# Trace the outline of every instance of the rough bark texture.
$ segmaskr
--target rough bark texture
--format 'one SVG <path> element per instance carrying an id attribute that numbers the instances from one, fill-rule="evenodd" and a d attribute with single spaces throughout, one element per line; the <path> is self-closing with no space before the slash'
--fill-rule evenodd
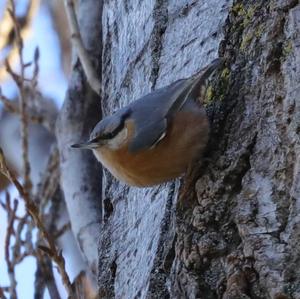
<path id="1" fill-rule="evenodd" d="M 170 277 L 172 298 L 300 298 L 299 253 L 299 120 L 299 52 L 300 6 L 298 1 L 234 1 L 225 28 L 225 37 L 219 52 L 227 58 L 227 67 L 223 71 L 215 92 L 221 103 L 223 115 L 216 116 L 221 124 L 212 136 L 213 140 L 208 156 L 210 160 L 196 184 L 196 195 L 187 207 L 178 210 L 177 221 L 177 240 L 175 246 L 176 255 L 174 260 Z M 212 101 L 218 101 L 217 97 L 213 97 Z"/>
<path id="2" fill-rule="evenodd" d="M 103 11 L 103 71 L 102 75 L 105 94 L 103 101 L 104 113 L 108 114 L 156 88 L 169 84 L 176 80 L 194 74 L 217 56 L 218 46 L 222 37 L 222 30 L 228 11 L 228 1 L 159 1 L 161 0 L 133 1 L 105 1 Z M 104 218 L 99 249 L 99 279 L 100 295 L 104 298 L 164 298 L 170 296 L 167 284 L 171 264 L 174 257 L 175 219 L 175 210 L 179 181 L 148 189 L 128 188 L 110 177 L 109 173 L 105 173 L 104 190 Z"/>
<path id="3" fill-rule="evenodd" d="M 148 189 L 129 188 L 114 179 L 106 171 L 103 179 L 102 206 L 103 212 L 99 253 L 99 290 L 101 298 L 257 298 L 300 298 L 299 246 L 300 178 L 299 143 L 300 123 L 299 94 L 300 52 L 300 3 L 294 0 L 237 0 L 232 2 L 224 0 L 196 1 L 186 0 L 105 0 L 103 6 L 102 25 L 103 32 L 102 79 L 104 92 L 102 101 L 104 114 L 108 114 L 156 88 L 169 84 L 177 79 L 191 76 L 219 54 L 226 58 L 226 65 L 209 87 L 206 102 L 212 125 L 211 141 L 206 156 L 206 161 L 195 177 L 195 191 L 191 188 L 186 192 L 181 192 L 179 181 Z M 86 137 L 87 126 L 92 125 L 94 118 L 81 127 L 77 121 L 85 121 L 91 110 L 82 85 L 78 87 L 75 79 L 71 86 L 65 109 L 68 121 L 71 121 L 72 133 L 62 131 L 60 136 Z M 67 179 L 64 188 L 68 203 L 77 198 L 85 199 L 82 192 L 76 197 L 78 185 L 92 186 L 86 177 L 100 171 L 92 166 L 88 172 L 76 169 L 80 174 L 76 180 L 76 190 L 70 191 L 74 182 Z M 71 154 L 62 143 L 62 180 L 70 175 L 74 165 L 67 161 L 92 165 L 92 157 L 87 163 L 87 154 Z M 88 194 L 96 199 L 100 198 L 98 190 L 89 190 Z M 99 204 L 93 206 L 95 218 L 99 220 Z M 83 4 L 80 9 L 89 18 L 92 11 L 83 10 Z M 71 113 L 69 107 L 82 107 Z M 81 204 L 82 210 L 90 206 Z"/>

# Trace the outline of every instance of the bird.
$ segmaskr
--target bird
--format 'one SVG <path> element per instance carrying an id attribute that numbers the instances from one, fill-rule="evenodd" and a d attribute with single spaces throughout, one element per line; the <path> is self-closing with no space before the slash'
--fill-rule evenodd
<path id="1" fill-rule="evenodd" d="M 200 104 L 199 97 L 204 97 L 203 93 L 208 79 L 214 70 L 220 65 L 221 59 L 215 59 L 212 63 L 189 78 L 178 80 L 167 86 L 158 89 L 132 102 L 127 106 L 106 117 L 99 121 L 91 133 L 88 141 L 71 145 L 72 148 L 92 150 L 97 159 L 113 176 L 131 186 L 142 187 L 150 187 L 170 181 L 184 174 L 188 167 L 201 158 L 209 139 L 209 121 L 204 107 Z"/>

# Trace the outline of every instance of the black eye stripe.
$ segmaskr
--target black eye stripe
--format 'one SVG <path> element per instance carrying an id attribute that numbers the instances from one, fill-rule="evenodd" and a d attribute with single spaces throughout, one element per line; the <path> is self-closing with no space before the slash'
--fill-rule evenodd
<path id="1" fill-rule="evenodd" d="M 129 108 L 127 112 L 123 114 L 119 125 L 111 132 L 105 133 L 101 135 L 94 138 L 95 141 L 101 140 L 105 140 L 112 139 L 123 129 L 125 120 L 127 119 L 131 112 Z"/>
<path id="2" fill-rule="evenodd" d="M 104 134 L 99 137 L 101 139 L 111 139 L 115 137 L 121 130 L 123 126 L 119 126 L 112 132 Z"/>

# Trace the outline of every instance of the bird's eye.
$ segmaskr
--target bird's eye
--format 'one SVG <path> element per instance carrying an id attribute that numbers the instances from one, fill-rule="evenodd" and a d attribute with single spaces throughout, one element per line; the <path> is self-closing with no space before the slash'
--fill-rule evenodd
<path id="1" fill-rule="evenodd" d="M 130 115 L 131 111 L 129 108 L 121 117 L 116 123 L 116 121 L 106 126 L 106 130 L 109 132 L 105 132 L 105 130 L 103 130 L 101 134 L 98 135 L 93 138 L 95 141 L 109 139 L 113 139 L 124 127 L 124 123 L 127 117 Z"/>
<path id="2" fill-rule="evenodd" d="M 101 139 L 101 136 L 97 135 L 99 136 L 95 135 L 97 136 L 92 136 L 92 138 L 91 139 L 95 141 L 97 141 Z"/>
<path id="3" fill-rule="evenodd" d="M 106 134 L 105 133 L 105 138 L 107 139 L 111 139 L 117 134 L 114 134 L 111 132 Z"/>

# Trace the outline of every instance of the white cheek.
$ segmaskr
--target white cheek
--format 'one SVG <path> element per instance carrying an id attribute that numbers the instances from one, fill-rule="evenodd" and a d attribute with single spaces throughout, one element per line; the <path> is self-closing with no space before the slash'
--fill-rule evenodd
<path id="1" fill-rule="evenodd" d="M 107 146 L 111 149 L 117 149 L 121 147 L 123 145 L 127 138 L 128 131 L 126 127 L 121 131 L 112 139 L 107 142 Z"/>

